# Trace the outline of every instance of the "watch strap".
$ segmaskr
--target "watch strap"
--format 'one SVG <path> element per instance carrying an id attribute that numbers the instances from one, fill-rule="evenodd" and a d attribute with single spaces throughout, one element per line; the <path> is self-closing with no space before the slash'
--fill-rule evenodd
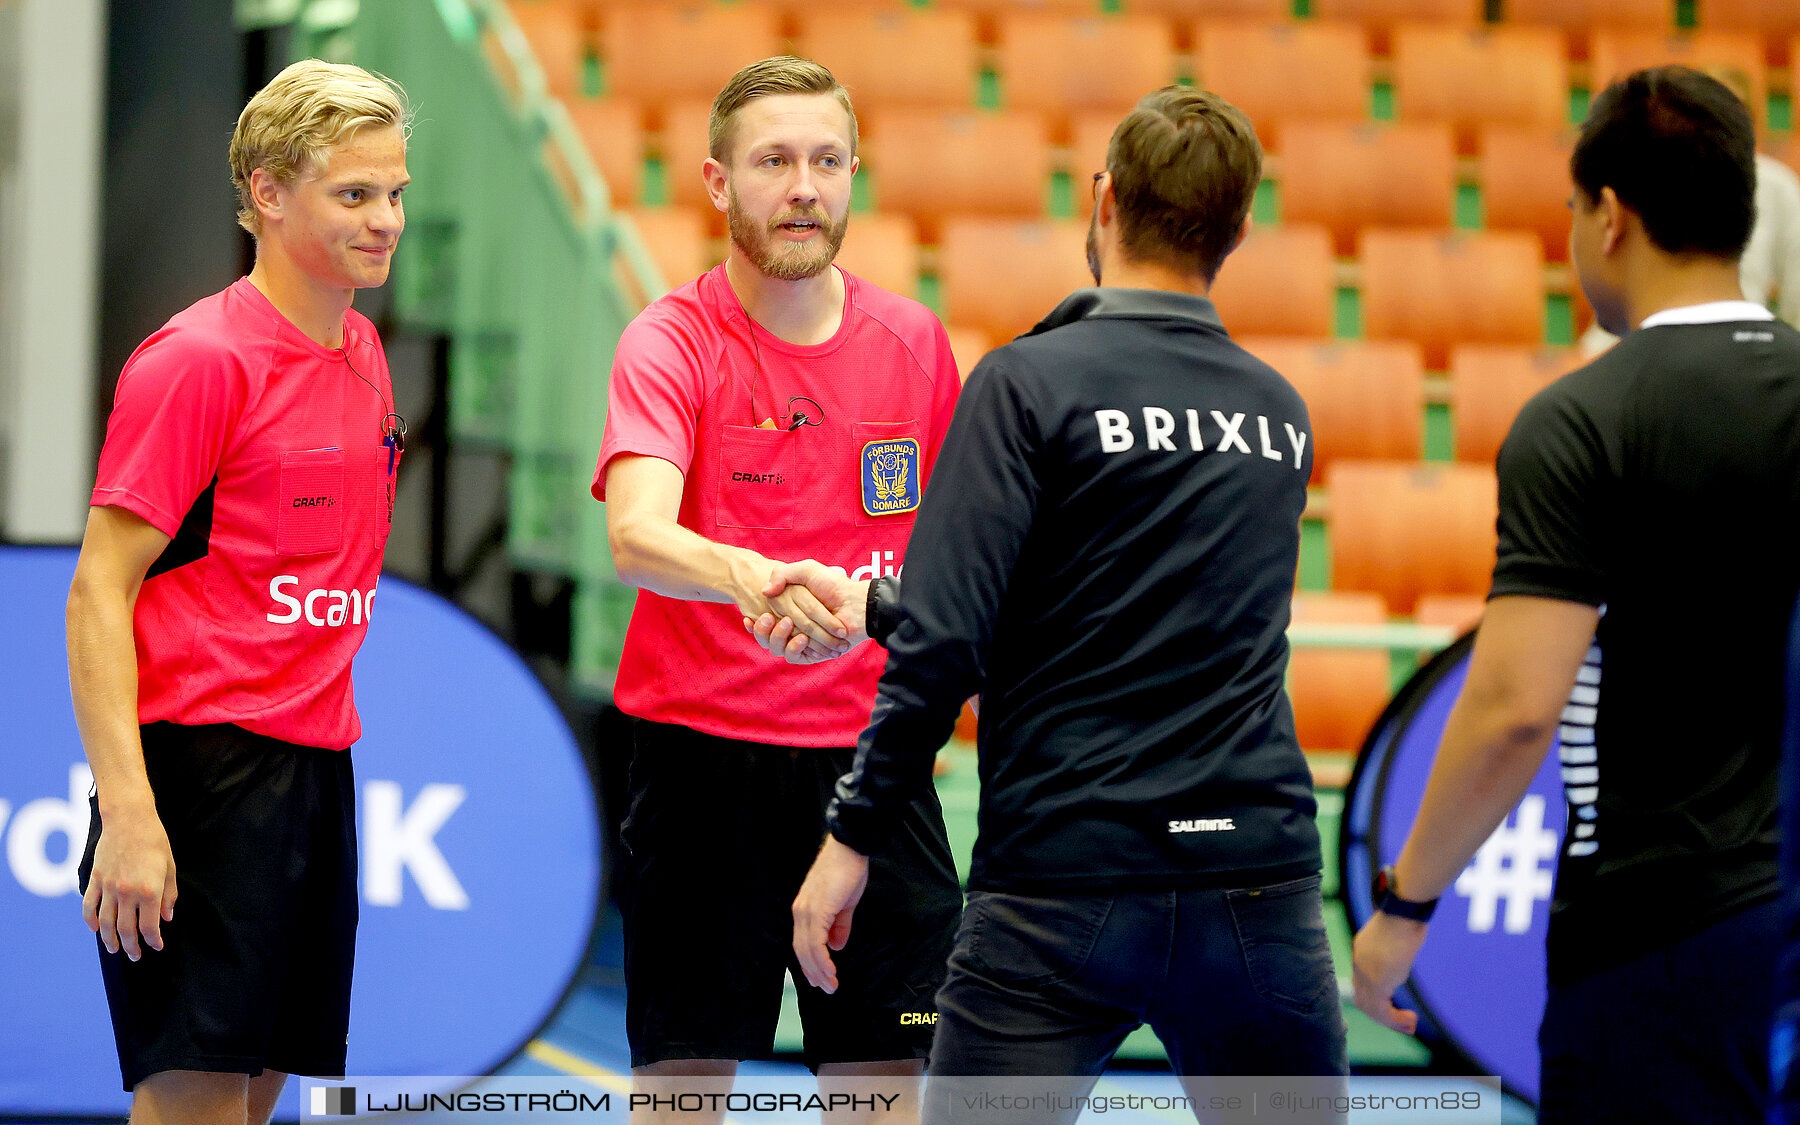
<path id="1" fill-rule="evenodd" d="M 1423 923 L 1430 920 L 1439 902 L 1437 898 L 1421 902 L 1400 897 L 1397 892 L 1393 865 L 1387 865 L 1376 871 L 1372 896 L 1374 908 L 1383 913 Z"/>

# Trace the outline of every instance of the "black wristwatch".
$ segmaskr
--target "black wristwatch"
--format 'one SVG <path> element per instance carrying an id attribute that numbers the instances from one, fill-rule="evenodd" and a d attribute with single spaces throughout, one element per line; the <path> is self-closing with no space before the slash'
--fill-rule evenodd
<path id="1" fill-rule="evenodd" d="M 1394 916 L 1423 923 L 1429 921 L 1438 904 L 1437 898 L 1422 902 L 1401 898 L 1397 892 L 1393 865 L 1387 865 L 1378 869 L 1373 877 L 1372 900 L 1375 910 Z"/>

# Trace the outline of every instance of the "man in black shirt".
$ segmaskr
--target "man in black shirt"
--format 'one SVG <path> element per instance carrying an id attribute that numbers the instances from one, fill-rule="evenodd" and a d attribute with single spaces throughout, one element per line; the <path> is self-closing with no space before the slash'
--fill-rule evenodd
<path id="1" fill-rule="evenodd" d="M 1306 406 L 1284 378 L 1231 342 L 1206 294 L 1221 262 L 1242 236 L 1262 156 L 1243 114 L 1205 91 L 1172 86 L 1147 96 L 1116 130 L 1096 190 L 1089 259 L 1099 287 L 1075 291 L 1029 334 L 987 356 L 970 376 L 914 529 L 874 715 L 828 815 L 830 834 L 795 905 L 797 955 L 811 983 L 831 991 L 838 983 L 829 950 L 843 947 L 871 854 L 883 849 L 905 795 L 930 785 L 931 764 L 966 697 L 982 693 L 980 830 L 970 877 L 971 895 L 939 1000 L 932 1075 L 1097 1075 L 1128 1032 L 1150 1022 L 1180 1075 L 1344 1074 L 1344 1028 L 1321 913 L 1316 805 L 1284 687 L 1288 621 L 1312 448 Z"/>
<path id="2" fill-rule="evenodd" d="M 1599 95 L 1572 157 L 1573 262 L 1602 327 L 1625 337 L 1615 348 L 1541 392 L 1521 412 L 1499 456 L 1499 549 L 1490 601 L 1414 829 L 1384 883 L 1385 904 L 1355 939 L 1357 1005 L 1388 1026 L 1412 1032 L 1417 1016 L 1392 1004 L 1425 938 L 1424 914 L 1521 798 L 1557 733 L 1570 813 L 1549 928 L 1549 994 L 1541 1031 L 1541 1123 L 1761 1121 L 1776 939 L 1778 742 L 1784 625 L 1800 581 L 1800 336 L 1741 295 L 1737 261 L 1752 226 L 1755 132 L 1745 105 L 1712 78 L 1677 67 L 1636 72 Z"/>

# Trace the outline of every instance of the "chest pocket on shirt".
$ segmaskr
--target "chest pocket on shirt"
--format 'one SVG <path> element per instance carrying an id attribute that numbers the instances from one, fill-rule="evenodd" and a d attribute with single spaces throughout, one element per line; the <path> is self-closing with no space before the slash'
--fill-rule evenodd
<path id="1" fill-rule="evenodd" d="M 855 422 L 852 426 L 859 493 L 850 499 L 855 508 L 857 524 L 863 526 L 891 524 L 899 517 L 909 517 L 919 506 L 923 488 L 923 442 L 917 420 L 893 422 Z"/>
<path id="2" fill-rule="evenodd" d="M 743 426 L 725 426 L 723 430 L 716 488 L 715 509 L 717 522 L 721 527 L 767 529 L 791 529 L 794 525 L 796 437 L 787 431 Z"/>
<path id="3" fill-rule="evenodd" d="M 346 467 L 344 453 L 340 448 L 282 452 L 276 516 L 276 551 L 284 555 L 306 555 L 337 552 L 343 545 L 347 496 L 345 487 Z"/>

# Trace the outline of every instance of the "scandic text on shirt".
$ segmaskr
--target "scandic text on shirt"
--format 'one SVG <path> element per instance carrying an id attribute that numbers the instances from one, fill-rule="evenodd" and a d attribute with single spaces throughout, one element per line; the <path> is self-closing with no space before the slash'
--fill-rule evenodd
<path id="1" fill-rule="evenodd" d="M 314 589 L 301 596 L 284 593 L 283 586 L 299 587 L 300 579 L 293 575 L 277 575 L 269 583 L 269 594 L 274 601 L 286 607 L 285 613 L 269 612 L 266 616 L 269 622 L 279 624 L 294 624 L 304 617 L 309 625 L 335 628 L 346 624 L 361 625 L 370 617 L 376 589 L 372 587 L 365 593 L 355 590 Z"/>

